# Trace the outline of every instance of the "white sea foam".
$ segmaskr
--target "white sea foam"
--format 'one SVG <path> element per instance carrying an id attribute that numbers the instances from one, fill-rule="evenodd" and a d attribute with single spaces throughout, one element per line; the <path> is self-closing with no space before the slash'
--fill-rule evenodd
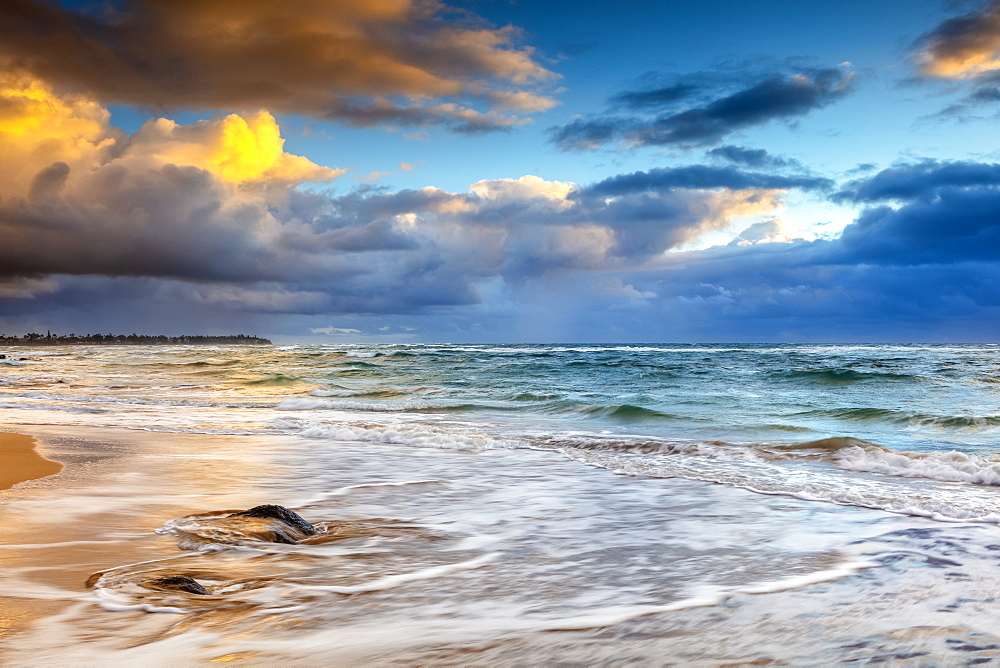
<path id="1" fill-rule="evenodd" d="M 333 490 L 324 494 L 324 498 L 343 496 L 351 493 L 357 490 L 373 488 L 388 487 L 396 487 L 440 483 L 444 481 L 429 479 L 422 479 L 420 480 L 364 483 L 346 486 Z"/>
<path id="2" fill-rule="evenodd" d="M 135 611 L 142 611 L 152 613 L 187 614 L 190 610 L 168 605 L 156 605 L 132 600 L 124 593 L 101 587 L 96 587 L 93 593 L 93 602 L 105 610 L 114 612 Z"/>
<path id="3" fill-rule="evenodd" d="M 480 431 L 472 430 L 465 431 L 457 429 L 426 424 L 374 424 L 345 422 L 316 424 L 306 426 L 296 425 L 290 432 L 304 437 L 331 440 L 369 442 L 449 449 L 473 449 L 478 450 L 518 448 L 527 447 L 527 443 L 520 440 L 494 437 Z M 288 428 L 292 424 L 275 420 L 270 424 L 278 428 Z"/>
<path id="4" fill-rule="evenodd" d="M 963 453 L 956 451 L 922 453 L 902 451 L 891 451 L 852 447 L 836 452 L 836 462 L 839 467 L 847 470 L 876 473 L 883 475 L 928 479 L 949 482 L 960 482 L 987 485 L 1000 485 L 1000 461 L 994 456 L 989 457 Z"/>
<path id="5" fill-rule="evenodd" d="M 330 592 L 344 594 L 353 594 L 373 592 L 392 588 L 415 581 L 440 578 L 458 572 L 478 569 L 496 560 L 502 554 L 498 552 L 492 552 L 466 561 L 432 567 L 409 573 L 403 573 L 387 576 L 365 584 L 346 586 L 324 585 L 317 585 L 309 586 L 308 590 Z"/>
<path id="6" fill-rule="evenodd" d="M 638 617 L 674 612 L 688 609 L 718 605 L 730 596 L 742 594 L 751 595 L 760 595 L 807 587 L 812 585 L 841 579 L 863 570 L 877 566 L 876 562 L 865 560 L 854 560 L 833 568 L 738 588 L 701 587 L 701 592 L 692 597 L 661 605 L 610 606 L 596 609 L 580 615 L 558 619 L 538 619 L 538 630 L 558 631 L 581 630 L 612 626 Z"/>
<path id="7" fill-rule="evenodd" d="M 794 460 L 774 462 L 746 460 L 737 464 L 724 460 L 684 455 L 669 457 L 643 456 L 567 449 L 565 454 L 584 463 L 624 474 L 670 478 L 674 477 L 726 485 L 766 495 L 787 496 L 804 500 L 876 509 L 898 514 L 917 516 L 944 522 L 972 522 L 1000 524 L 1000 514 L 996 509 L 996 499 L 991 490 L 969 486 L 945 489 L 937 489 L 901 481 L 896 482 L 849 476 L 834 469 L 826 471 L 819 467 L 799 467 Z"/>
<path id="8" fill-rule="evenodd" d="M 378 411 L 395 412 L 431 409 L 441 406 L 428 402 L 387 400 L 369 401 L 323 399 L 317 399 L 302 397 L 294 397 L 283 400 L 275 407 L 280 410 L 342 410 L 365 411 Z"/>
<path id="9" fill-rule="evenodd" d="M 365 392 L 365 390 L 354 390 L 338 388 L 317 388 L 310 391 L 308 394 L 312 396 L 321 397 L 350 397 L 357 396 Z"/>

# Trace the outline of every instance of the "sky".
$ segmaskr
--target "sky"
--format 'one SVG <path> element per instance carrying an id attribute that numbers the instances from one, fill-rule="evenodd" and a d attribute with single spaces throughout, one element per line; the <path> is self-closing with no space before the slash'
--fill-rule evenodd
<path id="1" fill-rule="evenodd" d="M 279 342 L 351 343 L 356 342 L 996 342 L 1000 334 L 1000 0 L 620 0 L 616 2 L 493 0 L 6 0 L 0 4 L 0 332 L 192 334 L 252 333 Z"/>

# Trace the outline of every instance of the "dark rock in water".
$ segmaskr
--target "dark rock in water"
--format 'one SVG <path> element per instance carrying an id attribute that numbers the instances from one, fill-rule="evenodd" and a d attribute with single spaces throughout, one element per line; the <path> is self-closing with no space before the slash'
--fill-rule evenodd
<path id="1" fill-rule="evenodd" d="M 310 523 L 296 513 L 282 506 L 269 504 L 267 505 L 261 505 L 247 510 L 232 514 L 228 517 L 248 517 L 270 519 L 275 519 L 308 535 L 314 535 L 318 532 Z"/>
<path id="2" fill-rule="evenodd" d="M 172 591 L 177 591 L 201 595 L 211 595 L 209 591 L 203 586 L 191 577 L 176 575 L 171 575 L 167 576 L 161 576 L 148 579 L 143 584 L 148 587 L 158 589 Z"/>
<path id="3" fill-rule="evenodd" d="M 0 354 L 0 359 L 5 359 L 8 357 L 4 354 Z"/>

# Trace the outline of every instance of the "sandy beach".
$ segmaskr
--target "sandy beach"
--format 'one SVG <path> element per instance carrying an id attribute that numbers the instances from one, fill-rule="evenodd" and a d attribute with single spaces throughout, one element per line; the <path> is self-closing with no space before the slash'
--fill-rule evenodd
<path id="1" fill-rule="evenodd" d="M 403 451 L 396 447 L 338 443 L 323 484 L 311 485 L 279 460 L 296 461 L 310 444 L 295 438 L 146 433 L 126 430 L 23 425 L 16 428 L 39 439 L 46 454 L 67 464 L 61 475 L 29 481 L 0 493 L 0 664 L 65 663 L 85 665 L 192 665 L 211 660 L 247 664 L 331 662 L 351 666 L 374 661 L 388 665 L 577 660 L 611 664 L 633 655 L 636 665 L 654 665 L 664 655 L 699 666 L 712 661 L 768 661 L 780 656 L 807 662 L 878 656 L 903 660 L 910 655 L 995 659 L 991 638 L 970 624 L 989 604 L 976 596 L 992 575 L 987 568 L 945 560 L 957 544 L 969 549 L 987 527 L 952 526 L 860 509 L 847 509 L 681 480 L 623 479 L 605 470 L 578 467 L 547 453 L 506 452 Z M 298 545 L 184 546 L 205 516 L 268 502 L 289 504 L 316 523 L 324 536 Z M 652 570 L 661 603 L 614 606 L 602 585 L 590 592 L 570 565 L 584 559 L 597 577 L 641 581 L 643 571 L 624 572 L 636 551 L 675 556 Z M 101 572 L 128 577 L 173 573 L 193 577 L 212 589 L 211 597 L 87 585 Z M 670 604 L 670 577 L 732 555 L 734 582 Z M 672 551 L 704 526 L 683 518 L 721 508 L 744 518 L 713 538 L 703 534 L 694 561 Z M 475 476 L 503 469 L 500 485 L 484 485 Z M 599 484 L 606 486 L 601 509 L 585 502 Z M 754 540 L 771 546 L 758 558 L 744 547 Z M 933 571 L 944 566 L 954 575 L 942 581 Z M 961 609 L 948 607 L 956 597 L 969 600 Z"/>
<path id="2" fill-rule="evenodd" d="M 10 640 L 32 629 L 45 633 L 45 620 L 55 620 L 75 609 L 83 619 L 101 610 L 94 605 L 86 580 L 95 573 L 127 564 L 179 556 L 175 542 L 152 533 L 166 521 L 196 511 L 253 505 L 258 490 L 252 480 L 265 480 L 265 472 L 255 468 L 247 444 L 254 439 L 179 435 L 155 435 L 125 430 L 29 425 L 7 425 L 24 433 L 3 433 L 0 443 L 5 461 L 15 464 L 1 473 L 9 488 L 0 491 L 0 658 L 0 664 L 9 663 Z M 95 623 L 107 633 L 120 633 L 123 639 L 131 637 L 130 630 L 162 630 L 178 620 L 172 615 L 149 615 L 143 612 L 124 615 L 105 614 Z M 198 449 L 212 447 L 213 457 L 199 457 Z M 81 656 L 56 650 L 52 657 Z M 15 663 L 28 660 L 22 649 Z M 60 462 L 44 458 L 38 448 Z"/>
<path id="3" fill-rule="evenodd" d="M 996 660 L 1000 653 L 992 595 L 998 539 L 992 425 L 964 415 L 970 399 L 987 404 L 995 387 L 975 371 L 954 378 L 947 360 L 993 373 L 992 349 L 667 348 L 654 350 L 373 346 L 363 349 L 82 349 L 6 368 L 6 451 L 26 464 L 0 493 L 0 665 L 198 665 L 211 661 L 258 665 L 643 664 L 773 662 L 807 666 L 869 660 L 930 665 Z M 313 525 L 317 533 L 278 541 L 266 522 L 231 519 L 231 514 L 266 504 L 285 506 Z M 952 434 L 967 453 L 920 439 Z M 942 402 L 935 415 L 923 404 L 929 386 Z M 200 586 L 173 590 L 160 585 L 172 578 Z M 784 362 L 790 354 L 805 359 L 790 373 Z M 898 415 L 922 422 L 901 431 Z M 648 376 L 641 370 L 669 368 L 679 372 Z M 853 434 L 853 438 L 816 439 L 825 434 Z M 831 352 L 843 357 L 831 371 Z"/>
<path id="4" fill-rule="evenodd" d="M 9 488 L 18 483 L 53 475 L 60 472 L 63 467 L 61 463 L 49 460 L 37 452 L 35 440 L 31 437 L 21 434 L 0 432 L 0 490 Z"/>

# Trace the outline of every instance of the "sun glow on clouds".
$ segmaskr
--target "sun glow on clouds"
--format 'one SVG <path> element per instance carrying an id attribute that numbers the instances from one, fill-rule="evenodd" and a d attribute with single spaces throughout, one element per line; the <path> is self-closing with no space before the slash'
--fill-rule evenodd
<path id="1" fill-rule="evenodd" d="M 283 152 L 284 139 L 280 136 L 280 128 L 272 115 L 264 110 L 247 116 L 232 114 L 222 119 L 202 121 L 185 126 L 165 118 L 150 121 L 132 137 L 128 151 L 131 156 L 141 155 L 160 163 L 195 166 L 207 170 L 225 181 L 237 184 L 250 182 L 275 181 L 294 183 L 310 181 L 330 181 L 346 172 L 317 165 L 303 157 Z"/>
<path id="2" fill-rule="evenodd" d="M 540 198 L 565 206 L 571 205 L 566 201 L 571 192 L 577 190 L 577 186 L 571 183 L 558 181 L 547 181 L 537 176 L 531 175 L 526 175 L 516 179 L 507 178 L 503 179 L 483 180 L 474 183 L 469 190 L 480 198 L 493 201 L 502 201 L 525 200 Z"/>
<path id="3" fill-rule="evenodd" d="M 45 83 L 22 74 L 9 73 L 0 75 L 0 143 L 3 147 L 4 158 L 0 163 L 0 196 L 25 195 L 37 172 L 57 161 L 65 163 L 71 168 L 89 168 L 108 159 L 124 134 L 109 127 L 110 113 L 95 101 L 83 95 L 69 95 L 57 96 Z"/>
<path id="4" fill-rule="evenodd" d="M 86 11 L 40 0 L 22 0 L 0 20 L 0 65 L 15 63 L 48 81 L 90 93 L 106 101 L 168 109 L 260 109 L 338 120 L 363 127 L 387 123 L 420 126 L 440 124 L 471 132 L 514 126 L 524 121 L 518 114 L 543 111 L 556 103 L 540 89 L 559 76 L 537 62 L 532 48 L 519 45 L 520 33 L 513 27 L 492 28 L 469 11 L 458 17 L 439 0 L 300 0 L 296 2 L 192 0 L 100 3 L 102 11 Z"/>
<path id="5" fill-rule="evenodd" d="M 740 231 L 765 219 L 771 219 L 783 210 L 785 190 L 763 189 L 733 190 L 724 189 L 712 191 L 693 191 L 684 194 L 690 199 L 693 217 L 697 217 L 702 224 L 690 230 L 684 242 L 668 250 L 674 252 L 701 250 L 720 245 L 724 245 L 740 238 Z M 775 238 L 770 241 L 783 241 L 783 239 Z"/>
<path id="6" fill-rule="evenodd" d="M 0 295 L 21 299 L 54 293 L 53 301 L 70 290 L 132 290 L 146 303 L 169 303 L 213 313 L 302 314 L 416 313 L 433 308 L 503 310 L 544 295 L 575 291 L 573 304 L 633 309 L 661 295 L 641 278 L 678 260 L 676 250 L 723 245 L 737 237 L 760 246 L 788 239 L 773 226 L 753 227 L 753 223 L 776 216 L 787 193 L 814 187 L 817 179 L 778 177 L 727 169 L 664 169 L 618 176 L 587 186 L 530 175 L 475 181 L 466 191 L 452 192 L 431 186 L 398 192 L 364 189 L 338 196 L 296 187 L 303 182 L 328 181 L 344 173 L 286 153 L 279 126 L 269 111 L 235 114 L 185 125 L 165 118 L 150 121 L 131 136 L 111 126 L 107 110 L 85 95 L 57 94 L 42 81 L 10 75 L 0 81 L 0 135 L 10 159 L 0 171 L 0 277 Z M 347 330 L 319 327 L 314 333 L 331 336 Z"/>
<path id="7" fill-rule="evenodd" d="M 995 0 L 987 5 L 981 13 L 975 13 L 947 20 L 923 38 L 928 47 L 918 55 L 923 73 L 931 76 L 953 79 L 965 79 L 1000 69 L 1000 2 Z"/>
<path id="8" fill-rule="evenodd" d="M 6 158 L 0 172 L 3 182 L 0 194 L 7 196 L 25 195 L 40 172 L 56 163 L 65 163 L 70 174 L 86 175 L 99 167 L 113 163 L 131 168 L 157 168 L 169 164 L 203 169 L 223 181 L 234 185 L 271 182 L 294 184 L 310 181 L 330 181 L 347 171 L 320 166 L 303 157 L 285 153 L 279 127 L 274 117 L 265 110 L 244 116 L 232 114 L 224 118 L 201 121 L 191 125 L 181 125 L 167 118 L 149 121 L 126 141 L 124 133 L 110 126 L 109 112 L 95 101 L 83 95 L 58 95 L 45 83 L 25 75 L 7 74 L 0 82 L 0 134 Z"/>

